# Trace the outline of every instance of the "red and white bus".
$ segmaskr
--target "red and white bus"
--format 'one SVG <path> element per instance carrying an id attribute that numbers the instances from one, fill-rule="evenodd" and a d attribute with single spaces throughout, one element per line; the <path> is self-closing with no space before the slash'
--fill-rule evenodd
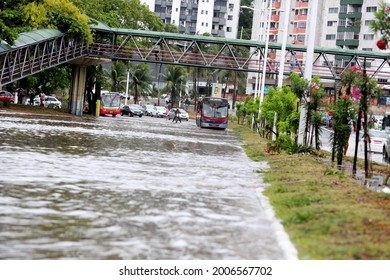
<path id="1" fill-rule="evenodd" d="M 226 129 L 228 125 L 228 114 L 229 104 L 227 98 L 209 97 L 203 97 L 198 103 L 196 113 L 196 123 L 198 127 L 205 128 L 217 128 Z"/>
<path id="2" fill-rule="evenodd" d="M 102 93 L 101 96 L 100 115 L 105 116 L 103 115 L 110 114 L 114 117 L 118 114 L 120 114 L 120 94 L 118 93 Z"/>

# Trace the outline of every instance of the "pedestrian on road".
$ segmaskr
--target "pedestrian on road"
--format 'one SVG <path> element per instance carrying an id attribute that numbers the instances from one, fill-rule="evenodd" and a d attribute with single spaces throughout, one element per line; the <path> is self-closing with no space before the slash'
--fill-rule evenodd
<path id="1" fill-rule="evenodd" d="M 175 111 L 175 115 L 172 121 L 172 122 L 176 121 L 176 124 L 178 120 L 181 124 L 180 111 L 178 107 Z"/>

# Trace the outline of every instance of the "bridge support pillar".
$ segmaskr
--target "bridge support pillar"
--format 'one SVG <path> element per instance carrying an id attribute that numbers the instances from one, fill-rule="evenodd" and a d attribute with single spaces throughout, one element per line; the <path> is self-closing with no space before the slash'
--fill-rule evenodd
<path id="1" fill-rule="evenodd" d="M 76 115 L 82 115 L 83 111 L 85 88 L 87 70 L 87 66 L 85 65 L 73 65 L 72 72 L 72 77 L 70 93 L 69 108 L 70 106 L 70 113 Z"/>

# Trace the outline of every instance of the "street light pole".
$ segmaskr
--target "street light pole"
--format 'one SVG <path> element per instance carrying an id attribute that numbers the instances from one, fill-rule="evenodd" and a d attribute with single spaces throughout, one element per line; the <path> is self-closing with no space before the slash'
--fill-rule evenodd
<path id="1" fill-rule="evenodd" d="M 283 81 L 285 64 L 286 48 L 289 22 L 290 14 L 291 1 L 286 1 L 286 5 L 285 10 L 286 11 L 283 28 L 282 47 L 281 47 L 279 71 L 278 78 L 278 87 L 282 87 L 283 85 Z"/>
<path id="2" fill-rule="evenodd" d="M 311 0 L 311 4 L 309 24 L 308 42 L 307 44 L 306 61 L 304 75 L 305 80 L 311 80 L 312 76 L 312 69 L 314 53 L 314 47 L 317 16 L 318 4 L 318 0 Z M 307 111 L 306 104 L 310 101 L 310 96 L 304 96 L 302 101 L 301 108 L 299 124 L 298 135 L 298 144 L 302 145 L 306 144 L 306 129 L 307 131 L 306 122 Z M 303 99 L 306 97 L 306 100 Z"/>
<path id="3" fill-rule="evenodd" d="M 260 107 L 262 103 L 264 98 L 265 88 L 265 82 L 267 66 L 268 49 L 269 45 L 270 25 L 272 9 L 271 4 L 271 0 L 267 0 L 267 24 L 265 28 L 266 28 L 266 37 L 264 53 L 263 60 L 263 64 L 262 75 L 260 93 L 260 100 L 259 105 L 258 118 L 260 118 L 261 111 Z"/>

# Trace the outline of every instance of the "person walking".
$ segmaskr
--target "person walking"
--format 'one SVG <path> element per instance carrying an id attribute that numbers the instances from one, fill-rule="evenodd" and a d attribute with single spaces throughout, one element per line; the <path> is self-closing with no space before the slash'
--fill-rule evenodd
<path id="1" fill-rule="evenodd" d="M 178 107 L 175 111 L 175 115 L 172 121 L 172 122 L 176 121 L 176 124 L 178 120 L 181 124 L 180 111 Z"/>

